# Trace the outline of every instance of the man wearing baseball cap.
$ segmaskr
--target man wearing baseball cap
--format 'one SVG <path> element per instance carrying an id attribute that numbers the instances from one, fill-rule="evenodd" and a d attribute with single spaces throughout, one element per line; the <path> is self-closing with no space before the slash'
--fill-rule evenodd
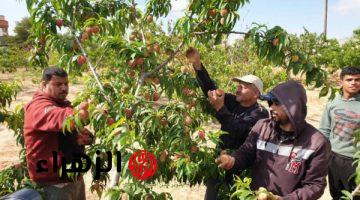
<path id="1" fill-rule="evenodd" d="M 260 96 L 262 92 L 263 86 L 261 79 L 253 75 L 247 75 L 240 77 L 234 77 L 232 80 L 238 85 L 235 94 L 226 93 L 222 90 L 217 88 L 215 84 L 211 79 L 207 71 L 201 62 L 199 53 L 193 48 L 189 48 L 186 52 L 186 56 L 193 66 L 195 71 L 198 82 L 205 95 L 208 96 L 210 103 L 216 111 L 216 117 L 221 124 L 221 129 L 229 134 L 220 135 L 221 143 L 219 148 L 223 150 L 230 150 L 230 151 L 238 149 L 244 142 L 252 128 L 258 120 L 269 117 L 268 112 L 265 108 L 257 103 L 257 100 Z M 219 182 L 216 177 L 215 179 L 207 181 L 207 190 L 205 195 L 205 199 L 218 199 L 217 193 Z M 231 184 L 233 178 L 231 173 L 226 174 L 226 184 Z"/>

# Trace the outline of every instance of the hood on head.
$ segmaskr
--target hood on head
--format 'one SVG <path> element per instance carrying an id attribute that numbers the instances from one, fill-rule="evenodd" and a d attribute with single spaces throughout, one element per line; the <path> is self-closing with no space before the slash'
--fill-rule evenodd
<path id="1" fill-rule="evenodd" d="M 307 114 L 307 109 L 306 105 L 307 103 L 307 99 L 306 92 L 304 88 L 299 82 L 292 80 L 285 82 L 280 84 L 270 91 L 277 98 L 281 105 L 284 109 L 292 124 L 295 129 L 295 134 L 298 135 L 304 128 L 306 123 L 305 119 Z"/>

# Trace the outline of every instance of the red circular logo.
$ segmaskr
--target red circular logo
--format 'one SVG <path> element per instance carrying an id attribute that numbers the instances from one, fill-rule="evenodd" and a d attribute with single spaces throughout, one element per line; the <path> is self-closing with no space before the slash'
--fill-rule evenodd
<path id="1" fill-rule="evenodd" d="M 134 152 L 130 158 L 129 161 L 128 167 L 134 177 L 140 180 L 146 180 L 154 176 L 158 166 L 157 163 L 155 156 L 151 153 L 146 151 L 147 150 L 142 150 L 140 151 Z"/>

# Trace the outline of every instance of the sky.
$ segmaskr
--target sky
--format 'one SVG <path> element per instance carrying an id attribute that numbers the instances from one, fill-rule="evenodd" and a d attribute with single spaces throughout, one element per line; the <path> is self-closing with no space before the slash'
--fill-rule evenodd
<path id="1" fill-rule="evenodd" d="M 240 19 L 235 26 L 234 31 L 246 31 L 250 25 L 254 22 L 267 25 L 270 27 L 277 25 L 281 26 L 290 33 L 294 33 L 299 34 L 304 32 L 304 27 L 311 32 L 322 33 L 324 25 L 324 4 L 325 0 L 249 0 L 251 1 L 239 10 Z M 329 7 L 328 10 L 328 38 L 335 38 L 341 40 L 351 37 L 353 29 L 360 28 L 360 0 L 328 0 Z M 16 21 L 20 21 L 24 17 L 29 16 L 28 12 L 26 8 L 25 0 L 0 0 L 0 15 L 4 15 L 9 22 L 9 34 L 14 35 L 13 31 Z M 188 0 L 172 0 L 173 9 L 165 20 L 175 20 L 183 15 L 183 10 L 187 7 Z M 144 0 L 138 0 L 140 8 L 144 8 Z M 241 36 L 235 35 L 230 35 L 231 40 Z"/>

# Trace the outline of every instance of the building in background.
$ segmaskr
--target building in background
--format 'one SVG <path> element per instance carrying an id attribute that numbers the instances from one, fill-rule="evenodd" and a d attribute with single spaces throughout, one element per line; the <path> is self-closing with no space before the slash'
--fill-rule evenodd
<path id="1" fill-rule="evenodd" d="M 8 28 L 9 26 L 8 21 L 5 20 L 5 16 L 4 15 L 0 15 L 0 46 L 5 46 L 6 44 L 4 40 L 4 36 L 7 36 L 8 34 Z"/>
<path id="2" fill-rule="evenodd" d="M 7 36 L 8 34 L 8 28 L 9 26 L 8 21 L 5 20 L 5 16 L 4 15 L 0 15 L 0 36 Z"/>

